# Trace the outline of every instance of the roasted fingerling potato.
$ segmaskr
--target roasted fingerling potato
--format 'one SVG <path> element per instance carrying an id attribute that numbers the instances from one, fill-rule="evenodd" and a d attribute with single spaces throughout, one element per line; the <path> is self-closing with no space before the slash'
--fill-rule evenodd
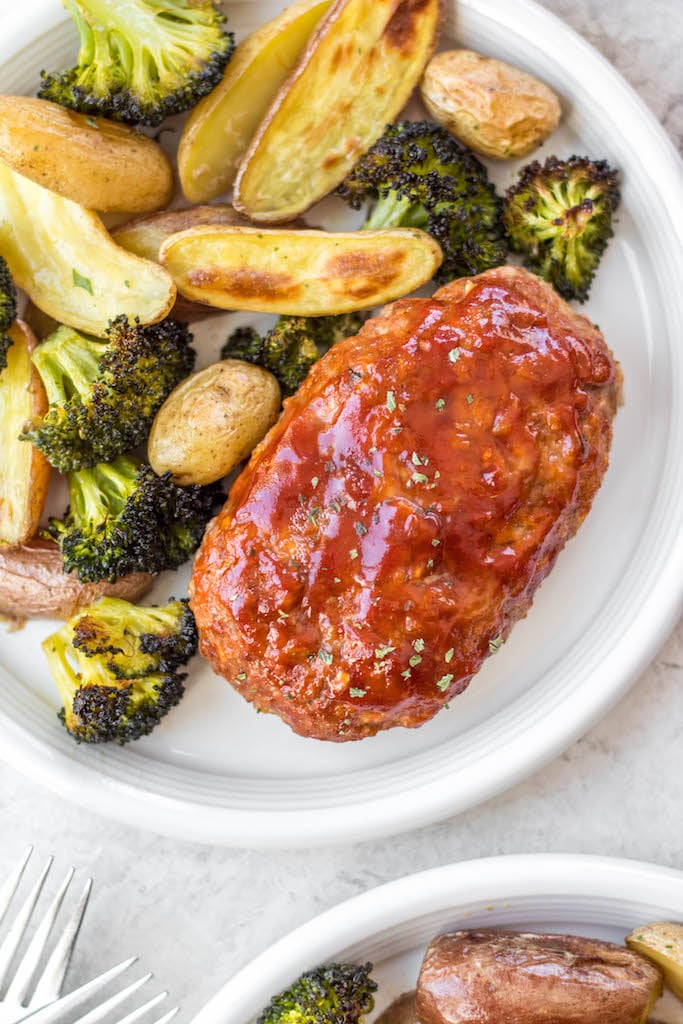
<path id="1" fill-rule="evenodd" d="M 646 957 L 658 966 L 664 972 L 664 983 L 678 999 L 683 1000 L 683 925 L 679 923 L 657 922 L 635 929 L 626 939 L 627 947 Z"/>
<path id="2" fill-rule="evenodd" d="M 162 244 L 160 259 L 176 283 L 179 292 L 188 298 L 223 309 L 309 316 L 331 315 L 369 308 L 405 295 L 432 279 L 443 258 L 440 246 L 427 234 L 417 229 L 402 229 L 333 233 L 311 230 L 236 228 L 219 225 L 193 228 L 170 237 Z"/>
<path id="3" fill-rule="evenodd" d="M 15 281 L 44 313 L 61 323 L 100 337 L 104 336 L 110 321 L 122 314 L 146 324 L 158 322 L 169 314 L 177 296 L 173 281 L 160 265 L 133 255 L 114 243 L 97 214 L 13 171 L 6 163 L 0 160 L 0 248 Z"/>
<path id="4" fill-rule="evenodd" d="M 461 49 L 438 53 L 429 62 L 421 82 L 421 95 L 427 109 L 433 118 L 460 141 L 480 155 L 501 159 L 509 159 L 525 155 L 541 144 L 558 126 L 561 116 L 560 100 L 551 88 L 523 70 L 473 51 Z"/>
<path id="5" fill-rule="evenodd" d="M 442 13 L 440 0 L 351 0 L 337 0 L 320 23 L 300 61 L 275 98 L 241 164 L 235 184 L 235 207 L 258 223 L 281 223 L 294 219 L 341 183 L 362 153 L 368 150 L 407 103 L 435 46 Z"/>
<path id="6" fill-rule="evenodd" d="M 81 583 L 76 575 L 64 571 L 59 547 L 53 540 L 35 538 L 25 543 L 9 547 L 0 545 L 0 614 L 17 621 L 35 618 L 52 618 L 69 619 L 74 613 L 102 596 L 118 597 L 133 602 L 140 600 L 151 588 L 155 577 L 145 573 L 135 573 L 122 577 L 114 583 L 103 582 L 87 584 Z"/>
<path id="7" fill-rule="evenodd" d="M 278 16 L 255 31 L 237 47 L 219 85 L 195 106 L 188 116 L 178 149 L 178 170 L 183 192 L 190 202 L 201 203 L 216 197 L 232 186 L 240 163 L 263 118 L 281 86 L 296 65 L 322 16 L 330 9 L 332 0 L 301 0 L 288 7 Z"/>
<path id="8" fill-rule="evenodd" d="M 158 144 L 132 128 L 102 118 L 83 115 L 46 100 L 20 96 L 2 95 L 0 99 L 0 158 L 16 172 L 82 206 L 101 212 L 143 213 L 163 208 L 170 200 L 173 190 L 173 174 L 170 161 Z"/>
<path id="9" fill-rule="evenodd" d="M 18 318 L 8 332 L 12 342 L 7 354 L 7 366 L 0 375 L 0 545 L 19 545 L 33 537 L 37 532 L 45 503 L 51 472 L 51 468 L 45 457 L 31 445 L 20 441 L 19 436 L 25 423 L 34 417 L 43 415 L 47 408 L 47 398 L 40 378 L 31 361 L 31 355 L 38 342 L 26 323 Z"/>
<path id="10" fill-rule="evenodd" d="M 545 1024 L 644 1024 L 662 989 L 662 973 L 644 957 L 621 946 L 595 939 L 564 935 L 481 930 L 457 931 L 439 936 L 429 946 L 420 971 L 416 998 L 417 1020 L 422 1024 L 497 1024 L 506 1021 Z"/>
<path id="11" fill-rule="evenodd" d="M 173 481 L 182 485 L 198 484 L 205 485 L 218 481 L 248 457 L 277 419 L 281 402 L 280 388 L 275 377 L 263 368 L 238 360 L 228 359 L 211 365 L 187 378 L 172 393 L 156 415 L 148 441 L 148 455 L 151 466 L 159 476 L 171 471 Z"/>
<path id="12" fill-rule="evenodd" d="M 158 263 L 161 245 L 171 235 L 196 226 L 209 224 L 248 225 L 248 221 L 227 204 L 200 206 L 178 210 L 167 210 L 148 217 L 139 218 L 121 225 L 112 231 L 112 237 L 116 243 L 135 255 Z M 170 316 L 181 322 L 192 323 L 206 318 L 221 312 L 201 303 L 192 301 L 178 294 Z"/>

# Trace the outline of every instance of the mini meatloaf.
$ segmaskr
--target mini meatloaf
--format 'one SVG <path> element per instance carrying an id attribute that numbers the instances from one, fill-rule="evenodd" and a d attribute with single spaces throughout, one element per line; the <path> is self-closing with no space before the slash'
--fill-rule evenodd
<path id="1" fill-rule="evenodd" d="M 502 644 L 514 623 L 526 615 L 536 589 L 587 514 L 607 468 L 612 429 L 620 388 L 620 372 L 599 330 L 560 299 L 551 287 L 523 269 L 507 266 L 453 282 L 429 299 L 400 300 L 364 326 L 359 334 L 338 344 L 315 366 L 234 485 L 228 503 L 209 528 L 194 567 L 190 593 L 204 657 L 260 710 L 277 714 L 301 735 L 331 741 L 357 740 L 395 726 L 418 727 L 464 690 L 485 659 Z"/>

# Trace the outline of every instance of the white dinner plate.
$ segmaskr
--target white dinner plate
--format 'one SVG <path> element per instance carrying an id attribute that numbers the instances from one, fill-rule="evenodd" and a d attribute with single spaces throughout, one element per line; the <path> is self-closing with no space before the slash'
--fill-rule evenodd
<path id="1" fill-rule="evenodd" d="M 635 861 L 577 855 L 545 854 L 498 857 L 453 864 L 403 878 L 372 890 L 336 906 L 281 939 L 234 976 L 194 1019 L 193 1024 L 249 1024 L 272 996 L 290 985 L 304 971 L 329 961 L 373 962 L 373 976 L 378 983 L 375 1013 L 380 1012 L 400 994 L 414 989 L 424 951 L 432 938 L 447 930 L 463 928 L 500 928 L 575 934 L 620 943 L 635 927 L 654 921 L 683 921 L 683 873 Z M 652 1017 L 670 1024 L 683 1023 L 683 1006 L 667 992 L 658 1003 Z"/>
<path id="2" fill-rule="evenodd" d="M 521 779 L 585 732 L 632 684 L 656 652 L 679 616 L 683 591 L 683 377 L 683 171 L 676 153 L 653 117 L 612 67 L 565 25 L 528 0 L 463 0 L 449 4 L 446 38 L 527 68 L 554 86 L 563 95 L 564 123 L 540 153 L 581 154 L 607 159 L 623 172 L 623 201 L 616 230 L 585 310 L 603 330 L 625 371 L 625 403 L 617 416 L 610 469 L 589 517 L 539 591 L 530 614 L 452 706 L 419 730 L 396 729 L 363 742 L 334 745 L 298 738 L 276 717 L 259 715 L 198 659 L 193 662 L 187 696 L 151 736 L 125 748 L 76 746 L 56 719 L 58 702 L 39 647 L 50 625 L 34 621 L 17 634 L 0 633 L 0 755 L 36 780 L 91 809 L 140 826 L 198 841 L 243 845 L 289 845 L 363 839 L 417 826 L 473 805 Z M 0 92 L 34 93 L 40 68 L 57 69 L 76 55 L 75 33 L 56 0 L 28 0 L 0 17 Z M 280 9 L 284 3 L 251 1 L 226 5 L 238 38 Z M 221 317 L 198 328 L 200 365 L 212 361 L 232 326 L 250 318 Z M 161 578 L 153 597 L 184 594 L 187 574 Z M 495 180 L 504 189 L 520 164 L 491 167 Z M 338 217 L 329 201 L 313 222 Z"/>

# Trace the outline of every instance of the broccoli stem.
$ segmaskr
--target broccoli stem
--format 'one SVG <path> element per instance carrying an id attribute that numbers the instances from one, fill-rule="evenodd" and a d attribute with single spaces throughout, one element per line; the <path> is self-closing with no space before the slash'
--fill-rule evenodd
<path id="1" fill-rule="evenodd" d="M 74 345 L 62 343 L 63 335 L 58 331 L 34 352 L 32 359 L 41 376 L 46 392 L 49 405 L 63 405 L 75 396 L 85 398 L 98 374 L 100 360 L 106 349 L 106 344 L 80 335 L 77 352 Z M 64 328 L 67 333 L 71 340 L 71 332 Z"/>
<path id="2" fill-rule="evenodd" d="M 101 463 L 93 467 L 68 474 L 71 511 L 75 521 L 82 527 L 89 524 L 102 522 L 109 518 L 118 516 L 123 509 L 133 489 L 137 477 L 138 467 L 133 461 L 119 456 L 113 463 Z"/>
<path id="3" fill-rule="evenodd" d="M 426 226 L 428 222 L 428 212 L 421 204 L 415 203 L 408 197 L 404 197 L 395 191 L 391 191 L 379 199 L 364 226 L 365 229 L 372 230 L 401 226 L 422 227 Z"/>

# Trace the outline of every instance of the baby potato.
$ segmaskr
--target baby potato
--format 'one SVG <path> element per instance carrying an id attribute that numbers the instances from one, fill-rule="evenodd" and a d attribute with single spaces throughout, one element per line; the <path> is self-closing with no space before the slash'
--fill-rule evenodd
<path id="1" fill-rule="evenodd" d="M 665 984 L 679 1000 L 683 1000 L 683 925 L 669 922 L 658 922 L 635 929 L 626 939 L 626 943 L 629 948 L 646 957 L 663 970 Z"/>
<path id="2" fill-rule="evenodd" d="M 557 128 L 561 115 L 561 107 L 557 96 L 549 87 L 526 72 L 500 61 L 469 50 L 454 50 L 437 54 L 428 64 L 421 83 L 422 98 L 430 114 L 454 136 L 478 154 L 503 159 L 524 156 L 538 146 Z"/>
<path id="3" fill-rule="evenodd" d="M 172 392 L 156 415 L 148 442 L 149 463 L 157 474 L 171 472 L 174 481 L 181 485 L 206 485 L 224 477 L 251 453 L 277 419 L 281 402 L 280 387 L 275 377 L 263 368 L 238 360 L 228 359 L 216 363 L 188 377 Z"/>

